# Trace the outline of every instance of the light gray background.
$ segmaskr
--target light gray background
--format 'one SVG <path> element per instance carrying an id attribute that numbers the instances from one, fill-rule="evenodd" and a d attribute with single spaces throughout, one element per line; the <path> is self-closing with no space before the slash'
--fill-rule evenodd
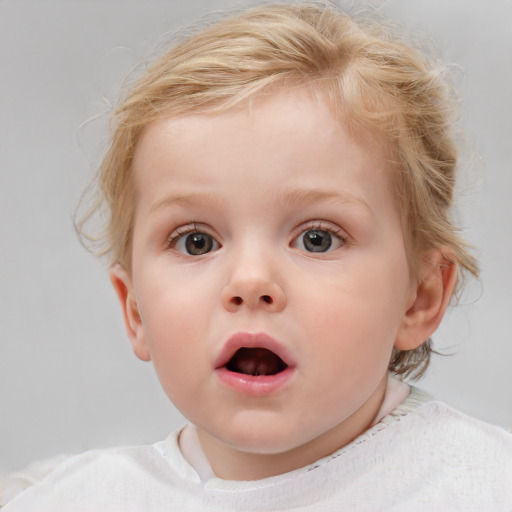
<path id="1" fill-rule="evenodd" d="M 102 97 L 114 101 L 123 76 L 161 40 L 160 36 L 200 17 L 209 10 L 244 5 L 245 1 L 160 1 L 0 0 L 0 333 L 0 472 L 19 468 L 33 460 L 58 454 L 111 445 L 149 443 L 160 439 L 183 421 L 160 389 L 150 366 L 134 358 L 123 330 L 120 314 L 103 265 L 81 248 L 72 227 L 72 212 L 98 161 L 105 132 L 105 115 L 79 129 L 82 122 L 106 110 Z M 371 3 L 415 32 L 426 32 L 436 40 L 448 62 L 457 63 L 459 76 L 464 76 L 464 122 L 470 155 L 465 162 L 464 190 L 460 201 L 460 217 L 482 263 L 482 297 L 474 304 L 469 303 L 481 293 L 479 284 L 473 286 L 463 305 L 450 312 L 436 338 L 437 346 L 456 353 L 454 357 L 436 358 L 421 385 L 441 399 L 477 417 L 512 427 L 512 229 L 511 173 L 512 121 L 512 0 L 376 0 Z"/>

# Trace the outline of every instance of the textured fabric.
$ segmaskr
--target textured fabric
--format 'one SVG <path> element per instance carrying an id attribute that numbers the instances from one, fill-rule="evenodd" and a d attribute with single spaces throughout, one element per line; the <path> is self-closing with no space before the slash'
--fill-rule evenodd
<path id="1" fill-rule="evenodd" d="M 82 512 L 117 511 L 121 512 L 184 511 L 273 511 L 280 510 L 309 511 L 463 511 L 512 512 L 512 435 L 500 429 L 469 417 L 440 402 L 430 400 L 414 387 L 408 398 L 391 414 L 342 449 L 310 466 L 286 474 L 257 481 L 237 482 L 213 478 L 203 484 L 178 449 L 178 431 L 166 440 L 151 446 L 93 451 L 72 458 L 61 464 L 41 482 L 27 490 L 7 505 L 1 512 Z"/>

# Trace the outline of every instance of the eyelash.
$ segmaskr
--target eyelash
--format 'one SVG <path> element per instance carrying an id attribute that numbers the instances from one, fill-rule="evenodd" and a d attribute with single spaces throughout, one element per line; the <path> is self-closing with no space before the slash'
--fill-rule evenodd
<path id="1" fill-rule="evenodd" d="M 175 229 L 167 239 L 166 246 L 170 248 L 174 248 L 176 244 L 180 239 L 189 234 L 194 233 L 201 233 L 210 234 L 208 229 L 202 225 L 198 225 L 196 222 L 192 222 L 191 224 L 179 227 Z"/>
<path id="2" fill-rule="evenodd" d="M 344 244 L 348 243 L 348 236 L 343 230 L 338 227 L 331 224 L 320 222 L 322 221 L 314 221 L 316 222 L 306 223 L 301 225 L 297 230 L 298 234 L 293 238 L 295 239 L 302 234 L 308 231 L 313 230 L 319 230 L 324 231 L 339 238 Z"/>
<path id="3" fill-rule="evenodd" d="M 313 230 L 323 231 L 339 239 L 341 243 L 339 247 L 345 246 L 348 242 L 348 237 L 344 231 L 337 227 L 320 221 L 319 221 L 302 224 L 297 228 L 293 237 L 290 243 L 291 246 L 303 235 L 309 231 L 315 231 Z M 210 230 L 203 226 L 194 222 L 190 224 L 176 228 L 167 239 L 166 244 L 166 248 L 175 249 L 178 243 L 188 235 L 194 233 L 202 233 L 211 237 L 220 248 L 221 245 L 213 235 L 209 232 Z"/>

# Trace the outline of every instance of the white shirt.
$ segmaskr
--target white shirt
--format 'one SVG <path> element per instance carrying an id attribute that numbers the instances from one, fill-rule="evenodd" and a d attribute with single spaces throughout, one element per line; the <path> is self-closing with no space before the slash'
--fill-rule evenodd
<path id="1" fill-rule="evenodd" d="M 228 481 L 214 477 L 202 479 L 179 450 L 179 430 L 162 442 L 148 446 L 90 451 L 65 461 L 40 482 L 28 489 L 3 508 L 1 512 L 77 512 L 270 511 L 284 510 L 303 511 L 420 511 L 512 512 L 512 434 L 467 416 L 440 402 L 434 401 L 414 387 L 406 400 L 393 411 L 353 441 L 333 454 L 306 467 L 281 475 L 256 481 Z"/>

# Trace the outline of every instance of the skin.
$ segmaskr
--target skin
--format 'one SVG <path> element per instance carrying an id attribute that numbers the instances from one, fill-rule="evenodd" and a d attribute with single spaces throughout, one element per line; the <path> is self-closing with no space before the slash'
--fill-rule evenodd
<path id="1" fill-rule="evenodd" d="M 400 217 L 393 194 L 389 152 L 381 139 L 368 133 L 359 138 L 321 102 L 300 91 L 278 93 L 215 116 L 197 115 L 161 120 L 146 129 L 136 151 L 133 167 L 136 192 L 132 268 L 113 267 L 110 275 L 123 309 L 128 334 L 137 357 L 152 361 L 165 392 L 186 417 L 197 426 L 199 439 L 216 475 L 226 479 L 250 480 L 275 475 L 312 463 L 350 442 L 370 425 L 382 403 L 386 390 L 387 370 L 392 348 L 413 349 L 429 337 L 441 320 L 455 284 L 455 265 L 443 265 L 442 250 L 431 251 L 417 280 L 410 277 Z M 233 333 L 267 333 L 289 352 L 295 361 L 292 378 L 274 393 L 253 397 L 226 386 L 215 373 L 215 359 Z M 325 252 L 310 252 L 304 235 L 313 230 L 330 233 L 332 244 Z M 211 251 L 198 255 L 188 254 L 186 242 L 191 232 L 204 233 L 212 244 Z"/>

